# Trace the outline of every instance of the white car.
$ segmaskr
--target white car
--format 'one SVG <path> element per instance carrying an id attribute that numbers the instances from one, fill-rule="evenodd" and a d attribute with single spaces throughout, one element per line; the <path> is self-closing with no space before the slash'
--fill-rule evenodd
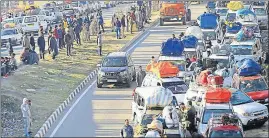
<path id="1" fill-rule="evenodd" d="M 234 111 L 242 122 L 243 126 L 250 126 L 255 124 L 256 126 L 260 126 L 264 125 L 265 121 L 266 123 L 268 119 L 268 110 L 266 106 L 256 102 L 252 99 L 245 93 L 237 89 L 232 88 L 228 89 L 231 91 L 232 95 L 231 99 L 231 103 L 233 106 Z"/>
<path id="2" fill-rule="evenodd" d="M 43 29 L 46 30 L 47 30 L 47 25 L 48 27 L 46 20 L 45 22 L 44 16 L 40 15 L 35 15 L 31 16 L 24 16 L 23 19 L 21 26 L 22 24 L 22 30 L 25 34 L 26 33 L 38 32 L 40 28 L 40 26 L 43 26 Z"/>
<path id="3" fill-rule="evenodd" d="M 48 24 L 50 24 L 54 22 L 56 22 L 57 18 L 54 12 L 50 12 L 49 10 L 41 10 L 39 14 L 42 15 L 46 16 L 45 17 L 45 21 L 46 20 Z"/>
<path id="4" fill-rule="evenodd" d="M 10 38 L 11 40 L 11 45 L 23 44 L 22 43 L 22 35 L 19 31 L 18 29 L 14 28 L 9 28 L 7 29 L 1 30 L 1 46 L 5 47 L 6 45 L 9 40 Z"/>
<path id="5" fill-rule="evenodd" d="M 159 78 L 155 75 L 150 73 L 146 75 L 142 83 L 142 85 L 141 87 L 159 86 L 163 86 L 161 87 L 167 88 L 172 91 L 173 95 L 176 99 L 178 104 L 183 102 L 184 100 L 185 94 L 188 88 L 188 87 L 184 81 L 185 80 L 176 77 L 168 78 Z"/>

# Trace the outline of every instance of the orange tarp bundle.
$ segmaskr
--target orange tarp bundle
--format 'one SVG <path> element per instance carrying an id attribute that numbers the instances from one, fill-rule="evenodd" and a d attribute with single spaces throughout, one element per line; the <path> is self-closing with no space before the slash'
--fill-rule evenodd
<path id="1" fill-rule="evenodd" d="M 229 102 L 231 97 L 231 93 L 228 89 L 222 88 L 214 88 L 209 90 L 208 90 L 205 95 L 205 99 L 207 103 L 225 103 Z"/>
<path id="2" fill-rule="evenodd" d="M 172 63 L 165 61 L 156 63 L 150 64 L 149 63 L 146 67 L 146 71 L 154 73 L 159 77 L 161 78 L 170 77 L 176 77 L 179 71 L 178 67 L 174 66 Z"/>
<path id="3" fill-rule="evenodd" d="M 203 71 L 198 75 L 197 80 L 198 84 L 205 85 L 209 84 L 208 83 L 208 79 L 207 78 L 210 73 L 208 70 L 205 70 Z"/>

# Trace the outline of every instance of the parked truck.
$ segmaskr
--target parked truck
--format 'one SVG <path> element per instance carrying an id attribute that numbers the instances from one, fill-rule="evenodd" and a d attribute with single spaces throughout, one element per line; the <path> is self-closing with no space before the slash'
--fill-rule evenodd
<path id="1" fill-rule="evenodd" d="M 190 2 L 171 1 L 170 1 L 166 2 L 164 2 L 161 4 L 160 15 L 160 26 L 163 26 L 164 24 L 164 22 L 173 21 L 176 19 L 175 21 L 182 22 L 183 26 L 184 24 L 185 26 L 187 21 L 191 21 L 191 11 L 188 7 L 190 3 Z"/>

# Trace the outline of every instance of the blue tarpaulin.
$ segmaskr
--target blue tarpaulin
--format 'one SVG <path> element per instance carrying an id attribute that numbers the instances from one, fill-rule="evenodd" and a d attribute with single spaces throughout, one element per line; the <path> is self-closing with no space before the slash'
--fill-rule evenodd
<path id="1" fill-rule="evenodd" d="M 236 14 L 240 16 L 241 15 L 252 15 L 256 16 L 256 14 L 250 10 L 248 9 L 241 9 L 237 11 Z"/>
<path id="2" fill-rule="evenodd" d="M 189 36 L 184 36 L 182 42 L 185 48 L 196 48 L 198 40 L 195 36 L 191 35 L 187 35 Z"/>
<path id="3" fill-rule="evenodd" d="M 212 8 L 217 8 L 215 6 L 215 2 L 211 2 L 213 1 L 207 3 L 207 8 L 214 9 Z"/>
<path id="4" fill-rule="evenodd" d="M 215 14 L 209 13 L 204 13 L 206 14 L 202 14 L 199 18 L 200 18 L 200 25 L 201 29 L 215 29 L 217 26 L 217 18 L 218 18 Z"/>
<path id="5" fill-rule="evenodd" d="M 238 68 L 238 72 L 239 76 L 253 76 L 259 74 L 261 71 L 261 66 L 256 62 L 252 59 L 251 59 L 245 58 L 247 59 L 244 59 L 240 61 L 236 64 Z"/>
<path id="6" fill-rule="evenodd" d="M 183 41 L 181 41 L 178 39 L 173 39 L 171 38 L 169 39 L 165 42 L 162 43 L 161 53 L 160 54 L 164 56 L 181 56 L 183 52 L 184 48 L 184 46 L 182 42 Z"/>
<path id="7" fill-rule="evenodd" d="M 227 25 L 226 28 L 226 32 L 229 33 L 234 33 L 234 34 L 239 32 L 242 27 L 242 24 L 238 22 L 236 22 L 232 24 L 232 26 Z"/>

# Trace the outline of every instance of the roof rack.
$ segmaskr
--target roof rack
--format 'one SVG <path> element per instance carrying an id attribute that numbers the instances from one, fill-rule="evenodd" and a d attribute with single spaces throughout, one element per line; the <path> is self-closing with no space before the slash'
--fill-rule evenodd
<path id="1" fill-rule="evenodd" d="M 222 126 L 232 125 L 233 126 L 238 126 L 242 131 L 243 129 L 242 130 L 242 125 L 239 120 L 239 119 L 236 115 L 230 114 L 224 114 L 216 116 L 215 114 L 215 117 L 213 113 L 212 112 L 212 116 L 208 122 L 208 127 L 211 128 Z"/>

